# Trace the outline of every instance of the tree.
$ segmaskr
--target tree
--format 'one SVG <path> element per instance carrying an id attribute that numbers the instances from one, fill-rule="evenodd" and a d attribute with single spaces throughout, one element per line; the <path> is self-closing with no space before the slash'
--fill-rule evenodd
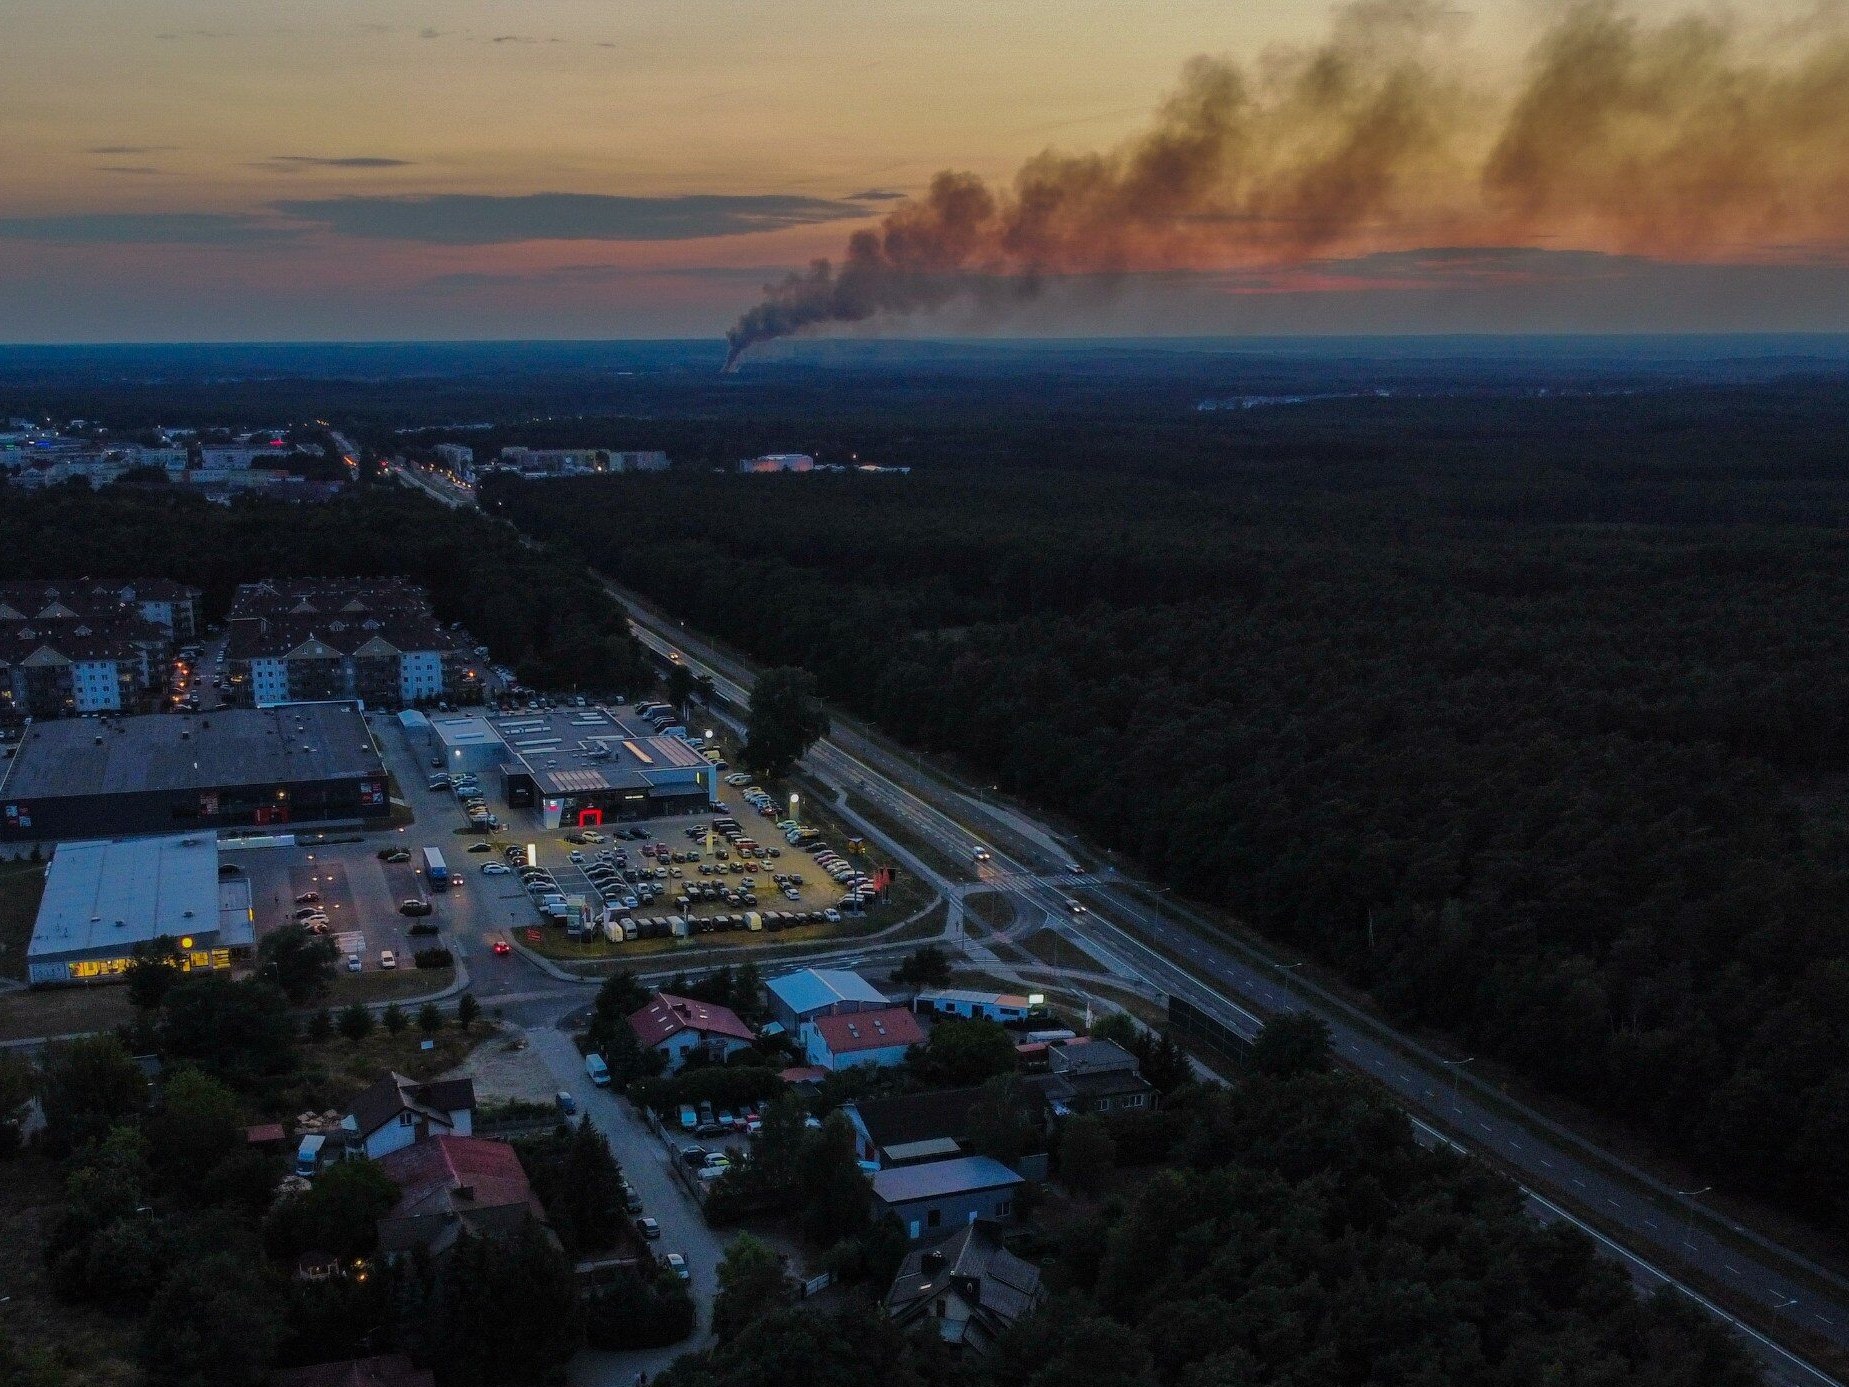
<path id="1" fill-rule="evenodd" d="M 948 986 L 951 979 L 951 968 L 948 954 L 939 946 L 926 944 L 908 954 L 893 974 L 894 981 L 902 985 L 917 988 Z"/>
<path id="2" fill-rule="evenodd" d="M 571 1265 L 536 1224 L 528 1224 L 513 1236 L 491 1240 L 463 1233 L 441 1270 L 430 1318 L 430 1351 L 439 1381 L 447 1387 L 520 1387 L 553 1379 L 582 1342 L 582 1323 Z"/>
<path id="3" fill-rule="evenodd" d="M 698 682 L 693 672 L 683 663 L 672 663 L 669 668 L 665 678 L 668 700 L 681 715 L 685 716 L 689 700 L 698 687 Z"/>
<path id="4" fill-rule="evenodd" d="M 377 1222 L 399 1202 L 400 1190 L 377 1165 L 369 1161 L 341 1161 L 326 1168 L 306 1191 L 279 1199 L 264 1222 L 264 1239 L 271 1256 L 287 1260 L 309 1251 L 321 1251 L 348 1261 L 370 1255 L 377 1243 Z"/>
<path id="5" fill-rule="evenodd" d="M 1137 1052 L 1141 1074 L 1165 1097 L 1193 1079 L 1193 1070 L 1187 1055 L 1167 1029 L 1154 1036 L 1146 1032 L 1139 1038 Z"/>
<path id="6" fill-rule="evenodd" d="M 218 974 L 189 976 L 170 988 L 164 1001 L 159 1034 L 163 1054 L 170 1060 L 184 1059 L 242 1089 L 263 1077 L 287 1072 L 295 1063 L 294 1036 L 285 997 L 274 984 L 254 979 L 234 982 Z"/>
<path id="7" fill-rule="evenodd" d="M 752 771 L 765 777 L 780 777 L 788 771 L 815 742 L 827 734 L 831 726 L 827 712 L 817 698 L 815 677 L 807 671 L 796 667 L 777 667 L 761 672 L 751 692 L 747 721 L 747 741 L 743 760 Z"/>
<path id="8" fill-rule="evenodd" d="M 1129 1053 L 1136 1053 L 1143 1033 L 1141 1028 L 1132 1017 L 1122 1012 L 1109 1012 L 1096 1019 L 1089 1031 L 1090 1038 L 1110 1040 Z"/>
<path id="9" fill-rule="evenodd" d="M 1059 1147 L 1059 1167 L 1061 1178 L 1069 1187 L 1082 1194 L 1093 1195 L 1099 1193 L 1115 1167 L 1116 1145 L 1102 1119 L 1090 1114 L 1081 1114 L 1068 1119 L 1061 1132 Z"/>
<path id="10" fill-rule="evenodd" d="M 337 1024 L 338 1031 L 345 1039 L 356 1044 L 371 1035 L 374 1024 L 370 1011 L 361 1003 L 355 1002 L 350 1004 L 340 1012 Z"/>
<path id="11" fill-rule="evenodd" d="M 803 1181 L 808 1197 L 802 1216 L 805 1233 L 816 1244 L 825 1245 L 863 1233 L 870 1222 L 871 1185 L 859 1167 L 853 1129 L 839 1112 L 829 1114 L 812 1144 Z"/>
<path id="12" fill-rule="evenodd" d="M 163 935 L 152 940 L 137 942 L 131 951 L 131 959 L 125 975 L 130 1002 L 139 1012 L 148 1013 L 158 1010 L 170 987 L 182 978 L 180 952 L 177 939 Z"/>
<path id="13" fill-rule="evenodd" d="M 923 1076 L 951 1086 L 969 1086 L 979 1084 L 993 1076 L 1015 1070 L 1018 1060 L 1014 1038 L 999 1023 L 978 1018 L 939 1021 L 933 1028 L 926 1045 L 913 1050 L 913 1062 Z"/>
<path id="14" fill-rule="evenodd" d="M 324 1007 L 316 1010 L 310 1017 L 306 1026 L 306 1038 L 313 1043 L 324 1043 L 334 1035 L 334 1021 L 330 1012 Z"/>
<path id="15" fill-rule="evenodd" d="M 13 1155 L 18 1149 L 21 1137 L 21 1124 L 25 1116 L 25 1106 L 38 1090 L 38 1073 L 23 1054 L 15 1050 L 0 1051 L 0 1160 Z"/>
<path id="16" fill-rule="evenodd" d="M 761 1317 L 795 1302 L 796 1283 L 787 1275 L 784 1256 L 751 1234 L 741 1234 L 732 1241 L 717 1269 L 718 1291 L 713 1307 L 712 1329 L 721 1342 L 732 1338 Z"/>
<path id="17" fill-rule="evenodd" d="M 393 1036 L 401 1034 L 408 1026 L 409 1021 L 403 1009 L 397 1002 L 393 1001 L 385 1009 L 380 1018 L 385 1030 Z"/>
<path id="18" fill-rule="evenodd" d="M 258 976 L 278 987 L 293 1006 L 300 1006 L 325 994 L 335 977 L 337 952 L 334 942 L 326 935 L 318 935 L 302 925 L 286 924 L 263 937 L 258 946 Z"/>
<path id="19" fill-rule="evenodd" d="M 673 1273 L 662 1272 L 646 1280 L 632 1271 L 620 1271 L 608 1286 L 584 1299 L 585 1341 L 592 1349 L 631 1350 L 663 1347 L 687 1338 L 697 1325 L 697 1310 L 685 1284 Z"/>
<path id="20" fill-rule="evenodd" d="M 261 1280 L 261 1271 L 234 1253 L 227 1252 L 174 1265 L 153 1299 L 143 1325 L 141 1360 L 150 1382 L 160 1387 L 255 1387 L 266 1379 L 272 1353 L 281 1333 L 279 1306 Z"/>
<path id="21" fill-rule="evenodd" d="M 155 1163 L 171 1184 L 195 1182 L 244 1145 L 244 1115 L 238 1095 L 219 1079 L 185 1065 L 168 1074 L 163 1084 L 161 1105 L 145 1122 Z"/>
<path id="22" fill-rule="evenodd" d="M 1011 1164 L 1025 1154 L 1035 1137 L 1034 1111 L 1037 1100 L 1020 1075 L 1011 1072 L 992 1076 L 982 1084 L 982 1093 L 970 1110 L 969 1123 L 972 1145 L 978 1153 Z"/>
<path id="23" fill-rule="evenodd" d="M 457 1001 L 456 1016 L 458 1026 L 465 1034 L 469 1032 L 473 1024 L 480 1017 L 481 1007 L 471 993 L 465 991 Z"/>
<path id="24" fill-rule="evenodd" d="M 418 1027 L 425 1036 L 432 1036 L 442 1029 L 445 1020 L 434 1002 L 426 1002 L 420 1009 L 418 1017 Z"/>
<path id="25" fill-rule="evenodd" d="M 1253 1042 L 1247 1057 L 1247 1067 L 1252 1072 L 1277 1076 L 1287 1076 L 1326 1071 L 1330 1065 L 1330 1032 L 1327 1022 L 1308 1012 L 1292 1012 L 1269 1019 Z"/>
<path id="26" fill-rule="evenodd" d="M 41 1096 L 49 1139 L 55 1149 L 68 1151 L 88 1141 L 100 1139 L 115 1122 L 138 1115 L 147 1104 L 149 1084 L 146 1075 L 115 1036 L 103 1033 L 49 1046 L 43 1061 Z"/>
<path id="27" fill-rule="evenodd" d="M 561 1127 L 548 1135 L 519 1143 L 520 1156 L 534 1191 L 547 1211 L 548 1221 L 569 1253 L 578 1257 L 612 1247 L 624 1238 L 628 1225 L 621 1172 L 604 1135 L 589 1121 Z"/>

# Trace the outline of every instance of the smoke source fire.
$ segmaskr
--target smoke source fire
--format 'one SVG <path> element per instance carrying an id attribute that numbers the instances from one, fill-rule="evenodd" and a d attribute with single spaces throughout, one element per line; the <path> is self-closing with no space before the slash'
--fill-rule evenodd
<path id="1" fill-rule="evenodd" d="M 1534 244 L 1695 260 L 1744 260 L 1796 253 L 1840 258 L 1849 248 L 1849 53 L 1841 27 L 1817 23 L 1801 36 L 1761 45 L 1712 17 L 1647 24 L 1610 3 L 1576 4 L 1535 44 L 1513 97 L 1484 91 L 1437 51 L 1455 51 L 1455 13 L 1434 0 L 1367 0 L 1340 13 L 1329 41 L 1313 51 L 1273 56 L 1252 72 L 1224 59 L 1195 58 L 1146 131 L 1108 153 L 1035 155 L 1002 190 L 969 173 L 939 172 L 923 195 L 896 205 L 875 228 L 854 232 L 838 265 L 823 260 L 773 286 L 728 332 L 728 371 L 752 345 L 818 328 L 909 314 L 966 299 L 999 306 L 1031 297 L 1056 278 L 1181 269 L 1286 267 L 1333 254 L 1423 247 Z"/>

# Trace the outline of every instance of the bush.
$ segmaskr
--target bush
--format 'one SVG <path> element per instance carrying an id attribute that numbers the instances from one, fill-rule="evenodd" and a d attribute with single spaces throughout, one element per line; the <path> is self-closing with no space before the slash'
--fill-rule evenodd
<path id="1" fill-rule="evenodd" d="M 415 967 L 419 969 L 435 969 L 451 967 L 454 961 L 453 955 L 449 949 L 440 947 L 417 950 L 413 955 Z"/>
<path id="2" fill-rule="evenodd" d="M 663 1347 L 686 1339 L 696 1326 L 696 1310 L 690 1294 L 677 1276 L 662 1274 L 646 1280 L 635 1272 L 621 1271 L 610 1287 L 584 1301 L 585 1337 L 588 1347 L 609 1350 L 631 1350 Z"/>

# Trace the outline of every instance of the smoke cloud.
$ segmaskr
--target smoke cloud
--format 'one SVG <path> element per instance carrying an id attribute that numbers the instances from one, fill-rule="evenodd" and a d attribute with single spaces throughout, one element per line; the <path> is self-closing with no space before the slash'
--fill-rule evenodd
<path id="1" fill-rule="evenodd" d="M 939 172 L 922 196 L 897 203 L 875 228 L 854 232 L 838 265 L 822 259 L 774 286 L 728 332 L 728 369 L 754 344 L 823 327 L 924 311 L 962 299 L 1005 308 L 1057 278 L 1180 269 L 1286 267 L 1319 257 L 1444 246 L 1536 245 L 1703 261 L 1844 255 L 1849 245 L 1849 45 L 1839 25 L 1760 42 L 1711 17 L 1648 24 L 1605 0 L 1573 5 L 1533 48 L 1513 96 L 1489 91 L 1464 74 L 1456 14 L 1434 0 L 1364 0 L 1340 13 L 1328 41 L 1312 51 L 1273 55 L 1250 68 L 1219 58 L 1195 58 L 1143 133 L 1107 153 L 1039 153 L 999 189 L 970 173 Z"/>

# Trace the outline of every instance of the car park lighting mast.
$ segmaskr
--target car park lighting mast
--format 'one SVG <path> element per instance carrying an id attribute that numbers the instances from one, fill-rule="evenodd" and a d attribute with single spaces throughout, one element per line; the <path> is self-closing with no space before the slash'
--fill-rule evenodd
<path id="1" fill-rule="evenodd" d="M 528 867 L 537 867 L 537 843 L 530 843 L 525 847 L 526 863 Z"/>

